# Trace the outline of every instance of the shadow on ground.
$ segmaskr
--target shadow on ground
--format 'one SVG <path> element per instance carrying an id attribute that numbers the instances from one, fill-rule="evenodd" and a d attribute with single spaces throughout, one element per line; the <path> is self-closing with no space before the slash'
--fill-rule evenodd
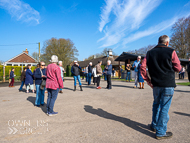
<path id="1" fill-rule="evenodd" d="M 127 118 L 117 116 L 113 114 L 107 112 L 99 108 L 98 109 L 94 109 L 92 106 L 86 105 L 85 104 L 84 109 L 85 111 L 92 114 L 98 115 L 100 117 L 107 119 L 113 120 L 119 122 L 120 122 L 133 129 L 141 133 L 151 137 L 154 138 L 155 136 L 155 134 L 150 130 L 148 125 L 145 125 L 135 121 L 131 120 Z"/>
<path id="2" fill-rule="evenodd" d="M 190 114 L 179 112 L 173 112 L 176 114 L 185 116 L 189 116 L 190 118 Z"/>
<path id="3" fill-rule="evenodd" d="M 134 87 L 132 86 L 120 85 L 111 85 L 114 87 L 120 87 L 129 88 L 133 88 L 134 90 Z"/>
<path id="4" fill-rule="evenodd" d="M 30 96 L 26 99 L 33 104 L 35 107 L 35 103 L 36 97 L 34 97 Z M 46 114 L 47 113 L 46 104 L 45 102 L 44 105 L 37 108 L 41 108 L 42 111 Z"/>

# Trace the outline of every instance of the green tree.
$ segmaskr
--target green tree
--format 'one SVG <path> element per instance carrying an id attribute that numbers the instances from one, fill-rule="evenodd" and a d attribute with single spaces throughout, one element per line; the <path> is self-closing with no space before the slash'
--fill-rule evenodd
<path id="1" fill-rule="evenodd" d="M 58 60 L 63 62 L 63 66 L 66 70 L 66 66 L 72 62 L 72 61 L 77 60 L 76 56 L 78 56 L 78 51 L 74 45 L 74 43 L 69 39 L 59 38 L 61 39 L 52 38 L 49 40 L 45 41 L 42 50 L 41 61 L 43 60 L 46 64 L 50 63 L 49 60 L 50 60 L 52 55 L 56 55 L 58 56 Z"/>

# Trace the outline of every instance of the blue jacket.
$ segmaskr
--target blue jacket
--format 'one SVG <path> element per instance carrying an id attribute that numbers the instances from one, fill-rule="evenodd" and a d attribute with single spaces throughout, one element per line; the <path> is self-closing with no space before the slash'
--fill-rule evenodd
<path id="1" fill-rule="evenodd" d="M 40 69 L 41 68 L 37 68 L 35 72 L 34 73 L 35 81 L 35 85 L 40 85 L 42 81 L 42 77 Z M 46 69 L 42 69 L 43 76 L 44 74 L 46 77 Z M 43 78 L 43 80 L 46 80 L 46 78 Z"/>
<path id="2" fill-rule="evenodd" d="M 105 71 L 107 75 L 111 75 L 112 73 L 112 65 L 111 64 L 105 67 L 108 67 L 108 69 L 105 68 L 104 71 Z"/>
<path id="3" fill-rule="evenodd" d="M 132 67 L 136 66 L 134 70 L 136 71 L 134 72 L 138 72 L 138 65 L 140 62 L 141 61 L 137 62 L 137 59 L 136 62 L 135 60 L 132 66 Z"/>
<path id="4" fill-rule="evenodd" d="M 25 85 L 32 84 L 33 84 L 33 74 L 31 70 L 29 69 L 27 69 L 26 72 Z"/>
<path id="5" fill-rule="evenodd" d="M 14 72 L 12 70 L 10 73 L 10 79 L 14 78 Z"/>

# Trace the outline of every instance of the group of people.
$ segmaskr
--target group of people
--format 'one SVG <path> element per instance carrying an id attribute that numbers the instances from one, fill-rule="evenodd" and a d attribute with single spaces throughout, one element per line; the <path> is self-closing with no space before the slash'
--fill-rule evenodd
<path id="1" fill-rule="evenodd" d="M 74 64 L 71 69 L 71 72 L 74 78 L 74 91 L 76 91 L 77 80 L 79 82 L 80 90 L 83 91 L 82 86 L 80 75 L 80 70 L 82 70 L 82 75 L 86 77 L 86 81 L 88 84 L 89 87 L 91 84 L 91 80 L 93 76 L 93 81 L 94 85 L 97 84 L 96 90 L 97 89 L 101 89 L 100 84 L 100 80 L 102 76 L 103 72 L 101 67 L 102 61 L 98 61 L 98 64 L 93 67 L 92 66 L 92 62 L 90 62 L 88 66 L 82 69 L 81 68 L 77 61 L 74 61 Z M 107 65 L 104 70 L 104 74 L 106 74 L 107 80 L 107 87 L 105 88 L 110 89 L 112 88 L 111 84 L 111 80 L 112 68 L 111 62 L 109 59 L 107 62 Z M 84 80 L 84 77 L 83 78 Z"/>
<path id="2" fill-rule="evenodd" d="M 130 72 L 132 67 L 134 68 L 135 72 L 135 89 L 139 81 L 140 88 L 144 88 L 144 80 L 146 80 L 148 85 L 153 89 L 153 93 L 152 120 L 150 128 L 152 131 L 156 132 L 156 139 L 166 139 L 172 137 L 172 132 L 167 132 L 167 124 L 169 120 L 169 116 L 168 114 L 176 85 L 175 82 L 175 72 L 182 72 L 183 70 L 178 57 L 174 49 L 169 47 L 169 38 L 167 35 L 159 36 L 158 45 L 151 50 L 147 52 L 146 56 L 142 62 L 140 55 L 131 67 L 131 65 L 128 64 L 126 68 L 127 72 L 127 79 L 125 79 L 130 81 Z M 44 68 L 45 64 L 44 62 L 40 62 L 39 66 L 33 74 L 31 70 L 31 65 L 28 65 L 24 71 L 26 72 L 21 75 L 25 76 L 25 83 L 27 87 L 27 93 L 29 89 L 29 86 L 34 93 L 33 78 L 35 78 L 36 91 L 36 99 L 35 106 L 44 105 L 44 91 L 46 87 L 48 92 L 47 107 L 47 115 L 51 116 L 59 114 L 53 110 L 54 104 L 58 94 L 59 90 L 63 88 L 63 78 L 61 75 L 62 69 L 57 65 L 58 61 L 58 57 L 54 55 L 50 58 L 52 63 L 47 66 L 47 69 Z M 100 60 L 98 63 L 93 69 L 91 61 L 86 69 L 88 70 L 86 78 L 90 87 L 92 75 L 94 75 L 94 79 L 97 84 L 97 89 L 101 89 L 100 84 L 100 78 L 102 74 L 106 74 L 107 80 L 107 89 L 111 89 L 111 81 L 112 67 L 111 62 L 109 59 L 103 73 L 101 67 L 102 62 Z M 81 92 L 82 90 L 82 86 L 80 77 L 80 73 L 81 67 L 75 60 L 71 70 L 74 78 L 74 91 L 76 91 L 76 83 L 78 79 Z M 188 66 L 188 73 L 190 78 L 190 63 Z M 14 77 L 14 68 L 11 73 L 10 77 Z M 45 79 L 45 86 L 42 84 Z M 148 73 L 146 72 L 148 68 Z"/>

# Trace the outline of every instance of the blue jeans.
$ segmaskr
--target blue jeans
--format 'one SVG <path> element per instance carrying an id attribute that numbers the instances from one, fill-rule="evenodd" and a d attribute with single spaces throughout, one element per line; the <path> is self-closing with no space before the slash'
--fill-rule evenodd
<path id="1" fill-rule="evenodd" d="M 63 82 L 64 80 L 64 78 L 62 77 Z M 62 91 L 62 88 L 59 90 Z"/>
<path id="2" fill-rule="evenodd" d="M 88 82 L 88 74 L 87 72 L 85 76 L 86 78 L 86 82 Z"/>
<path id="3" fill-rule="evenodd" d="M 40 85 L 36 85 L 36 96 L 35 105 L 39 105 L 42 104 L 43 106 L 44 102 L 44 98 L 45 88 L 44 86 L 44 90 L 42 90 L 40 89 Z"/>
<path id="4" fill-rule="evenodd" d="M 91 81 L 92 73 L 88 73 L 88 85 L 92 84 L 91 83 Z"/>
<path id="5" fill-rule="evenodd" d="M 58 96 L 59 89 L 53 90 L 55 89 L 49 89 L 48 87 L 47 91 L 48 89 L 48 93 L 47 106 L 47 113 L 50 113 L 55 112 L 53 110 L 55 102 L 56 98 L 57 100 L 57 94 Z"/>
<path id="6" fill-rule="evenodd" d="M 24 85 L 24 80 L 23 82 L 22 80 L 21 85 L 19 89 L 19 90 L 23 90 L 22 89 Z"/>
<path id="7" fill-rule="evenodd" d="M 130 82 L 130 78 L 131 72 L 127 72 L 126 80 L 129 80 Z"/>
<path id="8" fill-rule="evenodd" d="M 152 112 L 153 110 L 152 119 L 152 127 L 156 129 L 156 136 L 158 136 L 160 137 L 165 135 L 167 130 L 167 124 L 169 120 L 169 116 L 168 114 L 172 99 L 174 92 L 174 87 L 154 87 L 153 90 L 153 94 L 154 98 L 153 107 Z"/>
<path id="9" fill-rule="evenodd" d="M 104 80 L 107 81 L 107 76 L 108 75 L 104 74 Z"/>
<path id="10" fill-rule="evenodd" d="M 80 87 L 82 85 L 81 82 L 80 75 L 76 76 L 74 76 L 74 86 L 78 85 L 77 84 L 76 81 L 78 80 Z"/>

